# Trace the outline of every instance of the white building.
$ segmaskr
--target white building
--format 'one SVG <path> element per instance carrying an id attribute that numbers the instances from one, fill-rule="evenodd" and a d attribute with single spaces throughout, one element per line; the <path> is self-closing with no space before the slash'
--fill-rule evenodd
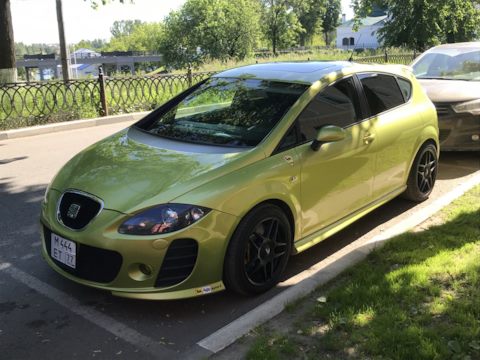
<path id="1" fill-rule="evenodd" d="M 337 29 L 337 34 L 336 47 L 347 50 L 352 49 L 370 48 L 375 49 L 381 46 L 378 35 L 378 31 L 384 26 L 387 16 L 383 13 L 378 16 L 370 16 L 362 19 L 358 31 L 353 31 L 353 19 L 348 21 L 342 21 L 342 24 Z"/>

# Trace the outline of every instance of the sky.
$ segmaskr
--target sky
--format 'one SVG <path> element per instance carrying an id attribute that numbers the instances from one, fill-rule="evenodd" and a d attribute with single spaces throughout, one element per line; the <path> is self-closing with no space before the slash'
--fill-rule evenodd
<path id="1" fill-rule="evenodd" d="M 171 11 L 179 8 L 186 0 L 134 0 L 133 4 L 126 0 L 124 4 L 114 1 L 95 10 L 91 8 L 89 0 L 63 0 L 64 19 L 67 43 L 76 43 L 83 39 L 90 40 L 97 38 L 109 40 L 110 36 L 110 27 L 115 20 L 139 19 L 148 22 L 160 22 Z M 15 42 L 23 42 L 27 44 L 36 43 L 58 43 L 58 29 L 57 25 L 55 0 L 11 0 L 11 8 Z M 347 19 L 353 17 L 353 10 L 349 8 L 350 0 L 342 0 L 342 12 L 347 14 Z"/>

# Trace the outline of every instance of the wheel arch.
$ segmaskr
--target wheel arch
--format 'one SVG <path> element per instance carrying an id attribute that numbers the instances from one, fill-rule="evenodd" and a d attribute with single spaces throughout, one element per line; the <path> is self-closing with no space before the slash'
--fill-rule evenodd
<path id="1" fill-rule="evenodd" d="M 429 143 L 434 145 L 437 151 L 437 158 L 440 154 L 440 146 L 438 136 L 438 128 L 431 126 L 426 126 L 422 131 L 419 137 L 413 153 L 408 166 L 408 170 L 404 177 L 404 183 L 406 183 L 414 162 L 417 155 L 422 147 Z"/>
<path id="2" fill-rule="evenodd" d="M 279 208 L 284 212 L 288 219 L 292 235 L 292 244 L 293 244 L 295 237 L 296 232 L 297 234 L 295 227 L 295 218 L 292 211 L 290 207 L 287 203 L 282 200 L 275 198 L 271 198 L 273 199 L 268 199 L 261 202 L 256 205 L 250 209 L 247 213 L 247 214 L 251 211 L 259 206 L 266 204 L 271 204 L 278 207 Z"/>
<path id="3" fill-rule="evenodd" d="M 264 205 L 269 204 L 273 205 L 279 208 L 286 216 L 289 222 L 290 227 L 292 235 L 292 250 L 294 249 L 295 235 L 299 233 L 296 228 L 297 226 L 295 217 L 293 212 L 290 206 L 284 201 L 278 198 L 270 198 L 261 201 L 251 207 L 244 213 L 235 226 L 235 229 L 232 231 L 230 236 L 225 243 L 225 248 L 224 252 L 226 253 L 230 243 L 231 239 L 234 235 L 243 219 L 250 213 L 257 208 Z"/>

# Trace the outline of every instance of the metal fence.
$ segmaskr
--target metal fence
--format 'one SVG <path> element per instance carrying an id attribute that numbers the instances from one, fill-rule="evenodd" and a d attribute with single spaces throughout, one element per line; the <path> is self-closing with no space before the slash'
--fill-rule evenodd
<path id="1" fill-rule="evenodd" d="M 190 86 L 214 74 L 214 72 L 202 72 L 200 73 L 172 74 L 164 74 L 152 76 L 142 76 L 118 78 L 111 78 L 101 75 L 97 79 L 73 80 L 66 83 L 62 81 L 37 82 L 4 84 L 0 86 L 0 130 L 4 130 L 49 123 L 133 112 L 153 109 Z"/>
<path id="2" fill-rule="evenodd" d="M 373 56 L 363 57 L 353 57 L 353 61 L 360 63 L 366 63 L 395 64 L 399 64 L 408 65 L 415 59 L 416 55 L 415 53 L 403 54 L 390 54 L 384 53 L 386 54 Z"/>

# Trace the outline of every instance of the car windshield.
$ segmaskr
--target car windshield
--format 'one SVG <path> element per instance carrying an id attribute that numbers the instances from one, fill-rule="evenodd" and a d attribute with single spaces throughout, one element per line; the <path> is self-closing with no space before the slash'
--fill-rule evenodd
<path id="1" fill-rule="evenodd" d="M 176 140 L 203 144 L 239 147 L 248 147 L 255 146 L 262 141 L 305 90 L 307 86 L 302 84 L 279 82 L 254 79 L 222 78 L 215 77 L 208 80 L 191 93 L 182 99 L 174 106 L 161 113 L 154 121 L 139 126 L 144 130 L 159 136 Z"/>
<path id="2" fill-rule="evenodd" d="M 413 65 L 413 71 L 417 78 L 422 79 L 434 79 L 457 80 L 480 81 L 480 49 L 437 49 L 433 52 L 429 52 L 423 56 L 420 60 Z"/>

